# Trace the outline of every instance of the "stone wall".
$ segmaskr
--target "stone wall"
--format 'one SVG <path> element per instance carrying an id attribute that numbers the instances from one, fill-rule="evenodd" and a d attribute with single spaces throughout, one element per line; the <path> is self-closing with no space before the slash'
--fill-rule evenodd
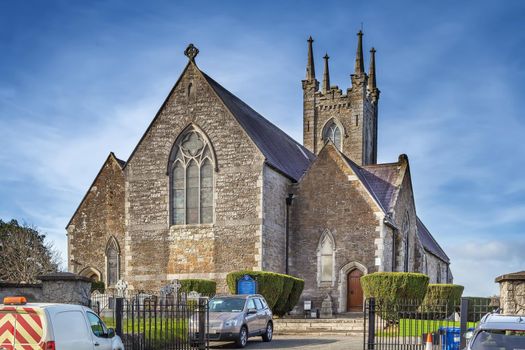
<path id="1" fill-rule="evenodd" d="M 525 281 L 505 281 L 500 284 L 500 304 L 505 314 L 525 314 Z"/>
<path id="2" fill-rule="evenodd" d="M 502 309 L 504 314 L 517 315 L 525 315 L 525 271 L 515 273 L 499 276 L 495 281 L 500 284 L 500 306 Z"/>
<path id="3" fill-rule="evenodd" d="M 376 205 L 332 144 L 328 144 L 321 152 L 299 184 L 295 188 L 295 198 L 291 207 L 292 215 L 290 249 L 291 254 L 290 265 L 291 274 L 305 279 L 305 286 L 301 300 L 312 300 L 314 308 L 319 308 L 327 293 L 332 296 L 334 310 L 346 311 L 342 305 L 346 305 L 346 275 L 354 268 L 359 268 L 364 273 L 377 272 L 375 239 L 380 237 L 379 227 L 383 217 Z M 332 282 L 318 282 L 318 259 L 317 252 L 321 236 L 327 229 L 335 240 L 335 253 L 334 278 Z"/>
<path id="4" fill-rule="evenodd" d="M 423 260 L 424 252 L 423 247 L 417 235 L 417 223 L 415 205 L 408 159 L 405 155 L 400 155 L 399 160 L 399 165 L 402 169 L 400 172 L 401 176 L 396 186 L 400 187 L 395 203 L 393 213 L 393 217 L 395 224 L 399 229 L 396 234 L 395 251 L 395 271 L 404 271 L 404 265 L 406 252 L 405 247 L 408 238 L 408 272 L 423 272 Z M 403 234 L 403 224 L 407 214 L 409 219 L 409 229 L 407 238 Z"/>
<path id="5" fill-rule="evenodd" d="M 96 279 L 107 282 L 105 249 L 108 241 L 113 237 L 117 240 L 120 250 L 120 276 L 125 279 L 125 272 L 122 265 L 125 260 L 124 241 L 124 179 L 121 164 L 114 155 L 110 154 L 98 174 L 67 227 L 68 237 L 68 270 L 89 277 L 96 275 Z"/>
<path id="6" fill-rule="evenodd" d="M 88 278 L 71 273 L 54 273 L 38 277 L 43 283 L 31 284 L 12 283 L 6 282 L 0 282 L 0 301 L 7 296 L 25 296 L 28 302 L 62 303 L 77 304 L 88 306 L 90 305 L 91 282 Z"/>
<path id="7" fill-rule="evenodd" d="M 0 282 L 0 304 L 4 297 L 11 296 L 22 296 L 26 298 L 28 302 L 35 302 L 42 301 L 42 284 L 40 283 L 31 284 L 19 283 L 4 282 Z"/>
<path id="8" fill-rule="evenodd" d="M 214 92 L 193 63 L 190 63 L 161 108 L 132 155 L 125 169 L 126 183 L 126 271 L 131 288 L 158 288 L 172 278 L 213 278 L 217 280 L 219 293 L 225 291 L 225 274 L 231 271 L 243 269 L 262 269 L 262 215 L 263 171 L 264 157 Z M 217 162 L 214 175 L 215 191 L 214 205 L 215 209 L 213 224 L 189 225 L 171 225 L 169 211 L 169 177 L 167 173 L 168 159 L 175 141 L 181 132 L 191 124 L 207 136 L 214 149 Z"/>
<path id="9" fill-rule="evenodd" d="M 290 190 L 290 180 L 266 165 L 263 171 L 263 231 L 262 239 L 263 249 L 263 270 L 276 272 L 285 273 L 285 266 L 286 224 L 286 199 Z"/>
<path id="10" fill-rule="evenodd" d="M 425 268 L 423 272 L 429 276 L 429 283 L 449 283 L 451 280 L 447 280 L 448 274 L 448 266 L 445 262 L 434 255 L 426 251 L 426 264 Z"/>

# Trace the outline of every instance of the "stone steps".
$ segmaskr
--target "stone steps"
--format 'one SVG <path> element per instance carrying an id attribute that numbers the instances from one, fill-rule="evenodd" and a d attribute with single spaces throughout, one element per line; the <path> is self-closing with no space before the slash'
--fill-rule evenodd
<path id="1" fill-rule="evenodd" d="M 343 319 L 340 318 L 336 319 L 274 319 L 274 334 L 285 335 L 305 334 L 316 335 L 354 335 L 352 336 L 362 335 L 364 331 L 363 319 L 361 318 Z"/>

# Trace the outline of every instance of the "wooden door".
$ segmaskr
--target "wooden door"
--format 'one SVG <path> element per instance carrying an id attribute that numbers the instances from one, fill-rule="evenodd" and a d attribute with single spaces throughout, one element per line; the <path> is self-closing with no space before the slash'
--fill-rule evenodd
<path id="1" fill-rule="evenodd" d="M 360 281 L 360 277 L 364 274 L 359 270 L 355 269 L 348 273 L 347 278 L 347 311 L 362 311 L 363 305 L 363 293 Z"/>

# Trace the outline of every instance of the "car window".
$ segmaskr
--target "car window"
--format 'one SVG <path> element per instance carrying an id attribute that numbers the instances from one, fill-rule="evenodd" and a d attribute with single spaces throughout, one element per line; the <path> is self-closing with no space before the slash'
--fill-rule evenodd
<path id="1" fill-rule="evenodd" d="M 87 314 L 90 326 L 94 335 L 98 337 L 103 337 L 106 333 L 107 335 L 107 330 L 104 324 L 97 315 L 94 314 L 90 312 L 87 312 Z"/>
<path id="2" fill-rule="evenodd" d="M 256 307 L 257 310 L 262 310 L 263 308 L 263 306 L 259 298 L 258 298 L 254 299 L 254 300 Z"/>
<path id="3" fill-rule="evenodd" d="M 268 306 L 264 298 L 261 298 L 260 300 L 262 303 L 264 308 L 268 308 Z"/>
<path id="4" fill-rule="evenodd" d="M 244 308 L 246 300 L 243 298 L 212 298 L 209 303 L 209 312 L 241 312 Z"/>
<path id="5" fill-rule="evenodd" d="M 255 304 L 253 299 L 249 299 L 247 305 L 247 309 L 256 309 Z"/>

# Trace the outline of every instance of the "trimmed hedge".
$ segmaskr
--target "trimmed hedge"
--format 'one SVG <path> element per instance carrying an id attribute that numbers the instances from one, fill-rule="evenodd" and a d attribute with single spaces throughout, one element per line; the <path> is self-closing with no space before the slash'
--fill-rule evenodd
<path id="1" fill-rule="evenodd" d="M 297 277 L 292 277 L 293 282 L 293 286 L 291 291 L 290 294 L 287 305 L 287 312 L 291 312 L 294 308 L 298 303 L 301 295 L 304 288 L 305 283 L 303 279 L 295 278 Z"/>
<path id="2" fill-rule="evenodd" d="M 422 311 L 425 312 L 437 313 L 443 316 L 448 316 L 457 310 L 454 309 L 459 306 L 464 287 L 460 285 L 450 284 L 428 284 L 427 291 L 422 306 Z"/>
<path id="3" fill-rule="evenodd" d="M 278 316 L 284 316 L 288 312 L 287 308 L 289 299 L 290 298 L 290 294 L 294 285 L 294 281 L 291 276 L 286 275 L 282 275 L 283 281 L 283 288 L 281 294 L 278 299 L 274 308 L 273 309 L 273 313 Z"/>
<path id="4" fill-rule="evenodd" d="M 216 293 L 216 282 L 212 280 L 204 279 L 181 279 L 179 281 L 181 285 L 179 291 L 183 293 L 188 293 L 192 291 L 195 291 L 203 295 L 208 296 L 214 296 Z"/>
<path id="5" fill-rule="evenodd" d="M 96 290 L 103 294 L 105 291 L 105 283 L 102 281 L 92 281 L 91 284 L 91 293 L 95 291 Z"/>
<path id="6" fill-rule="evenodd" d="M 227 275 L 226 279 L 229 289 L 232 294 L 236 294 L 236 284 L 238 279 L 245 275 L 249 275 L 257 281 L 257 292 L 265 298 L 269 306 L 273 310 L 283 290 L 284 280 L 281 275 L 276 273 L 263 271 L 239 271 L 237 272 L 232 272 Z"/>
<path id="7" fill-rule="evenodd" d="M 257 292 L 263 296 L 267 301 L 268 305 L 275 315 L 282 316 L 293 309 L 298 302 L 304 286 L 304 280 L 288 275 L 264 271 L 240 271 L 229 273 L 226 278 L 227 284 L 231 293 L 236 293 L 236 287 L 237 281 L 245 275 L 249 275 L 257 281 Z"/>
<path id="8" fill-rule="evenodd" d="M 402 299 L 409 300 L 422 301 L 426 293 L 429 280 L 429 276 L 418 273 L 392 272 L 379 272 L 361 276 L 361 284 L 366 298 L 373 297 L 378 301 L 391 303 Z"/>

